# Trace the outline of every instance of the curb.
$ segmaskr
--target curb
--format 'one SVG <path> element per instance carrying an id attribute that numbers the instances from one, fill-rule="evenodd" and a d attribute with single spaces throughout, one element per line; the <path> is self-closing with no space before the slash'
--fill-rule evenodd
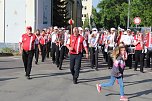
<path id="1" fill-rule="evenodd" d="M 0 57 L 9 56 L 15 56 L 11 53 L 0 53 Z"/>

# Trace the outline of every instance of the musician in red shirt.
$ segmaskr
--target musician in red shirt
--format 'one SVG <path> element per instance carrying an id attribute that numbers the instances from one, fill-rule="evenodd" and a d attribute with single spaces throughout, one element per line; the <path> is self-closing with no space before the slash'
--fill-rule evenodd
<path id="1" fill-rule="evenodd" d="M 42 62 L 44 62 L 46 55 L 46 51 L 47 45 L 46 47 L 47 43 L 47 38 L 45 30 L 42 30 L 40 40 L 39 40 L 41 52 L 42 60 Z"/>
<path id="2" fill-rule="evenodd" d="M 30 26 L 29 25 L 26 29 L 26 33 L 22 35 L 22 36 L 19 42 L 19 51 L 21 55 L 22 53 L 22 59 L 24 64 L 26 75 L 24 75 L 28 78 L 26 79 L 31 79 L 30 76 L 31 69 L 32 67 L 32 63 L 34 52 L 34 45 L 36 38 L 35 34 L 32 33 L 32 27 Z"/>
<path id="3" fill-rule="evenodd" d="M 143 72 L 144 60 L 144 50 L 143 52 L 144 48 L 143 35 L 142 33 L 138 32 L 137 33 L 134 37 L 135 53 L 135 66 L 134 71 L 138 71 L 137 70 L 138 63 L 140 63 L 140 72 L 144 73 Z"/>
<path id="4" fill-rule="evenodd" d="M 71 73 L 73 76 L 73 83 L 76 84 L 77 84 L 77 81 L 79 74 L 81 63 L 82 56 L 82 52 L 83 48 L 85 49 L 86 53 L 86 58 L 88 58 L 88 50 L 86 42 L 83 36 L 80 35 L 77 27 L 74 27 L 73 29 L 73 33 L 68 40 L 67 45 L 68 50 L 69 48 L 70 56 L 70 67 Z"/>
<path id="5" fill-rule="evenodd" d="M 40 35 L 40 30 L 38 28 L 35 33 L 36 37 L 35 44 L 35 64 L 38 64 L 39 55 L 41 48 L 40 50 L 40 46 L 39 41 L 41 36 Z"/>

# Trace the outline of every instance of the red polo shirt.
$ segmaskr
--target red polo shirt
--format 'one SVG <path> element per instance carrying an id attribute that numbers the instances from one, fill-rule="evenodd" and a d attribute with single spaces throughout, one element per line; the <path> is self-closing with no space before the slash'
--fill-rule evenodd
<path id="1" fill-rule="evenodd" d="M 47 42 L 47 36 L 41 36 L 39 41 L 41 45 L 45 45 Z"/>
<path id="2" fill-rule="evenodd" d="M 23 34 L 19 42 L 21 45 L 22 43 L 22 46 L 23 50 L 28 51 L 35 49 L 34 48 L 34 44 L 36 39 L 36 35 L 32 33 L 29 35 L 27 34 Z"/>
<path id="3" fill-rule="evenodd" d="M 87 45 L 86 42 L 83 36 L 79 35 L 77 36 L 71 35 L 69 39 L 68 40 L 67 45 L 71 45 L 69 46 L 74 48 L 72 49 L 74 50 L 70 51 L 70 54 L 77 54 L 82 53 L 84 46 L 86 49 Z"/>
<path id="4" fill-rule="evenodd" d="M 135 46 L 135 50 L 142 50 L 143 49 L 141 43 L 139 43 Z M 138 41 L 137 36 L 134 36 L 134 40 L 137 42 Z"/>

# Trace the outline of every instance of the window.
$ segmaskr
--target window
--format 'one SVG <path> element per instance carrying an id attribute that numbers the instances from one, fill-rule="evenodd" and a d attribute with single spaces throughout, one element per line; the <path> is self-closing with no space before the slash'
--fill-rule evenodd
<path id="1" fill-rule="evenodd" d="M 85 5 L 84 7 L 85 11 L 87 8 Z"/>
<path id="2" fill-rule="evenodd" d="M 84 17 L 86 17 L 86 14 L 84 14 Z"/>

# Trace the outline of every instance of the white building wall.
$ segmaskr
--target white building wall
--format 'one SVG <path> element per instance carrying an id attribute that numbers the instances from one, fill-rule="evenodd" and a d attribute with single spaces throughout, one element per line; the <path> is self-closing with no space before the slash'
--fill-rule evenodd
<path id="1" fill-rule="evenodd" d="M 82 15 L 86 14 L 87 16 L 88 14 L 89 19 L 92 14 L 92 0 L 82 0 L 82 4 L 83 6 L 82 11 Z M 83 24 L 85 20 L 85 19 L 84 15 L 82 18 Z M 87 9 L 84 8 L 85 6 L 86 8 Z"/>
<path id="2" fill-rule="evenodd" d="M 5 0 L 5 30 L 4 28 L 5 32 L 5 39 L 6 43 L 18 43 L 19 39 L 21 35 L 21 34 L 25 33 L 25 10 L 26 12 L 25 6 L 26 0 Z"/>
<path id="3" fill-rule="evenodd" d="M 5 33 L 5 39 L 6 43 L 18 43 L 19 39 L 21 35 L 21 34 L 25 33 L 26 26 L 32 26 L 33 30 L 34 33 L 35 29 L 40 29 L 47 28 L 51 26 L 51 1 L 53 0 L 5 0 L 5 8 L 4 5 L 4 0 L 0 0 L 0 42 L 4 42 L 4 31 Z M 5 25 L 4 22 L 4 14 L 5 16 Z M 4 7 L 5 9 L 5 15 L 4 12 Z"/>
<path id="4" fill-rule="evenodd" d="M 35 10 L 36 6 L 35 8 L 36 4 L 35 6 L 35 0 L 26 0 L 26 26 L 31 26 L 34 30 L 35 26 L 36 19 L 35 16 Z"/>
<path id="5" fill-rule="evenodd" d="M 4 0 L 0 0 L 0 42 L 4 42 Z"/>

